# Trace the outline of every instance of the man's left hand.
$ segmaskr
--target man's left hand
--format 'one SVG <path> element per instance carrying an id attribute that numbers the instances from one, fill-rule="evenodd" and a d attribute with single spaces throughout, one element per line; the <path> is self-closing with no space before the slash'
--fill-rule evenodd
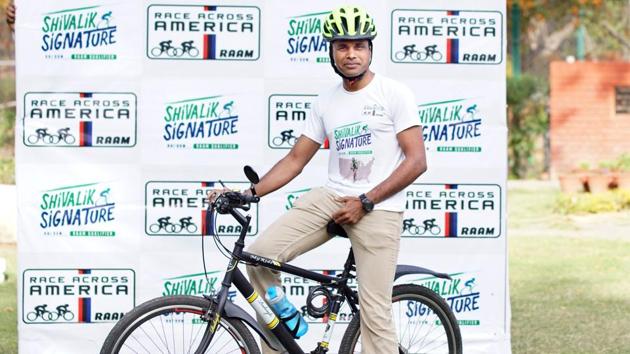
<path id="1" fill-rule="evenodd" d="M 333 214 L 332 217 L 335 223 L 342 225 L 343 224 L 356 224 L 366 213 L 363 208 L 361 201 L 358 197 L 339 197 L 335 199 L 340 202 L 344 203 L 344 206 Z"/>

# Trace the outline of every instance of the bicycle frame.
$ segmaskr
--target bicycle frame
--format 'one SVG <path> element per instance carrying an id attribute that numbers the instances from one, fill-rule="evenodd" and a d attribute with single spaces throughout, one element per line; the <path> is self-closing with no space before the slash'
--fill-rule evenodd
<path id="1" fill-rule="evenodd" d="M 254 265 L 303 277 L 335 289 L 331 297 L 332 301 L 329 310 L 329 319 L 322 339 L 315 350 L 310 353 L 326 353 L 338 313 L 343 303 L 347 299 L 353 315 L 358 313 L 358 294 L 347 285 L 347 281 L 356 277 L 351 272 L 356 271 L 354 256 L 351 248 L 341 276 L 335 277 L 324 275 L 244 251 L 244 242 L 251 219 L 250 215 L 244 216 L 238 211 L 231 207 L 227 210 L 242 227 L 239 237 L 235 243 L 229 263 L 219 291 L 216 296 L 204 296 L 210 301 L 209 308 L 201 318 L 209 323 L 208 327 L 195 354 L 203 354 L 210 344 L 222 316 L 243 321 L 256 331 L 267 344 L 275 350 L 281 350 L 276 340 L 291 354 L 305 354 L 288 330 L 256 291 L 238 268 L 239 263 L 244 262 Z M 228 300 L 228 292 L 233 283 L 238 290 L 247 300 L 270 330 L 273 337 L 269 336 L 248 313 Z M 409 265 L 397 265 L 394 280 L 402 276 L 410 274 L 426 274 L 445 279 L 451 279 L 448 274 L 440 273 L 425 268 Z M 206 223 L 214 236 L 213 209 L 206 212 Z M 326 228 L 329 233 L 347 237 L 345 231 L 337 229 L 338 225 Z"/>
<path id="2" fill-rule="evenodd" d="M 347 284 L 348 280 L 355 277 L 350 272 L 354 270 L 354 258 L 351 250 L 346 261 L 342 275 L 338 277 L 324 275 L 271 259 L 243 251 L 245 238 L 251 218 L 249 215 L 244 217 L 239 211 L 231 209 L 230 214 L 241 224 L 242 229 L 238 239 L 235 243 L 231 258 L 219 291 L 216 297 L 208 298 L 212 303 L 203 318 L 209 322 L 209 326 L 202 339 L 199 347 L 195 353 L 200 354 L 204 353 L 212 340 L 221 316 L 231 317 L 229 312 L 248 323 L 266 342 L 269 346 L 276 350 L 280 350 L 274 340 L 258 327 L 255 320 L 245 313 L 248 318 L 244 318 L 243 313 L 234 313 L 242 309 L 234 310 L 235 305 L 230 305 L 226 307 L 229 289 L 233 283 L 238 290 L 245 298 L 264 321 L 271 332 L 284 348 L 291 354 L 305 354 L 302 350 L 287 329 L 255 290 L 239 269 L 238 263 L 243 262 L 303 277 L 334 288 L 338 291 L 332 296 L 333 301 L 330 310 L 329 320 L 324 335 L 315 352 L 323 352 L 327 350 L 339 309 L 347 298 L 353 314 L 357 312 L 358 296 Z M 207 212 L 207 218 L 212 219 L 212 213 Z"/>

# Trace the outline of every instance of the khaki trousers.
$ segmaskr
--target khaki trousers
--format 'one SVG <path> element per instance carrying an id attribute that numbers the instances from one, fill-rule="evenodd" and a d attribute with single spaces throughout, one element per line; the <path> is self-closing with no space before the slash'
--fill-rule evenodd
<path id="1" fill-rule="evenodd" d="M 357 268 L 361 321 L 362 354 L 397 354 L 398 350 L 394 325 L 391 316 L 391 299 L 393 282 L 399 249 L 403 212 L 375 210 L 365 215 L 356 225 L 344 225 L 352 245 Z M 331 219 L 332 214 L 342 207 L 342 203 L 335 200 L 337 194 L 326 188 L 321 187 L 312 190 L 300 197 L 295 206 L 277 220 L 252 244 L 248 248 L 248 252 L 283 262 L 289 262 L 300 255 L 328 241 L 330 237 L 326 231 L 326 225 Z M 280 273 L 261 267 L 248 266 L 247 271 L 251 282 L 258 293 L 264 294 L 267 288 L 273 285 L 280 285 Z M 264 354 L 277 353 L 269 348 L 261 340 Z M 345 260 L 340 258 L 336 264 L 340 267 Z M 303 304 L 294 304 L 298 307 Z"/>

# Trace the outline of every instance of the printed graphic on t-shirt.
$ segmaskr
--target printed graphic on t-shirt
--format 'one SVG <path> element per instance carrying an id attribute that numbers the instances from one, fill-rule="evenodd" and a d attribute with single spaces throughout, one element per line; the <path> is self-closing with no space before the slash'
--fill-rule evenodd
<path id="1" fill-rule="evenodd" d="M 365 105 L 363 109 L 362 114 L 364 116 L 380 117 L 384 116 L 385 107 L 379 104 L 376 103 L 372 105 Z"/>
<path id="2" fill-rule="evenodd" d="M 364 122 L 361 121 L 349 124 L 334 129 L 335 147 L 339 157 L 339 173 L 345 179 L 351 180 L 354 182 L 362 180 L 369 182 L 369 177 L 372 171 L 374 160 L 372 147 L 373 139 L 369 126 Z"/>

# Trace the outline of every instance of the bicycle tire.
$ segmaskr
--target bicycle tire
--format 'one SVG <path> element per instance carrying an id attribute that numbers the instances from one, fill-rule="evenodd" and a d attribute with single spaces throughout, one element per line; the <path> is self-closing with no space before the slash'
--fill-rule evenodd
<path id="1" fill-rule="evenodd" d="M 197 48 L 193 47 L 188 50 L 188 52 L 189 56 L 193 57 L 197 57 L 199 54 L 199 50 Z"/>
<path id="2" fill-rule="evenodd" d="M 74 317 L 74 313 L 70 312 L 65 312 L 63 315 L 63 319 L 68 322 L 73 320 L 75 316 Z"/>
<path id="3" fill-rule="evenodd" d="M 29 322 L 34 322 L 39 316 L 38 314 L 33 311 L 27 313 L 26 318 Z M 34 316 L 31 316 L 32 315 Z"/>
<path id="4" fill-rule="evenodd" d="M 27 142 L 32 145 L 36 144 L 40 139 L 38 135 L 32 134 L 27 137 Z M 34 140 L 32 139 L 33 137 L 34 139 Z"/>
<path id="5" fill-rule="evenodd" d="M 198 229 L 198 227 L 194 224 L 190 224 L 185 227 L 185 229 L 189 232 L 187 233 L 194 234 Z"/>
<path id="6" fill-rule="evenodd" d="M 284 142 L 281 137 L 274 137 L 272 140 L 272 144 L 277 147 L 280 147 Z"/>
<path id="7" fill-rule="evenodd" d="M 400 324 L 397 323 L 397 335 L 399 339 L 399 353 L 438 353 L 461 354 L 462 350 L 461 334 L 455 317 L 447 303 L 437 294 L 425 287 L 412 284 L 396 285 L 393 289 L 392 308 L 395 310 L 397 301 L 401 303 L 401 308 L 407 309 L 404 314 L 398 313 L 408 317 L 416 317 L 415 313 L 423 311 L 428 315 L 432 315 L 431 319 L 418 320 L 413 326 L 417 329 L 422 329 L 426 324 L 429 330 L 425 336 L 415 334 L 409 337 L 414 339 L 423 338 L 422 343 L 416 342 L 411 344 L 423 344 L 427 339 L 432 348 L 437 344 L 444 344 L 448 347 L 438 350 L 432 350 L 417 348 L 404 348 L 404 337 L 409 327 L 405 327 L 404 331 L 400 334 Z M 339 354 L 360 353 L 360 350 L 355 351 L 360 335 L 360 313 L 353 317 L 344 334 L 340 347 Z M 444 334 L 447 338 L 434 337 L 434 331 L 440 328 L 444 329 Z M 418 301 L 415 308 L 411 308 L 409 301 Z M 393 318 L 396 323 L 396 314 L 394 310 Z M 420 328 L 416 327 L 421 323 Z M 403 306 L 403 302 L 408 303 Z M 410 316 L 409 311 L 413 312 Z"/>
<path id="8" fill-rule="evenodd" d="M 69 134 L 69 135 L 64 136 L 64 139 L 63 139 L 66 144 L 71 145 L 76 141 L 76 138 L 72 135 Z"/>
<path id="9" fill-rule="evenodd" d="M 157 224 L 151 224 L 149 227 L 149 231 L 152 233 L 158 233 L 162 228 L 159 224 L 155 223 Z"/>
<path id="10" fill-rule="evenodd" d="M 205 313 L 210 302 L 202 297 L 188 296 L 168 296 L 153 299 L 144 303 L 127 313 L 112 329 L 106 338 L 99 354 L 122 354 L 134 351 L 133 346 L 140 349 L 144 343 L 151 351 L 145 349 L 141 352 L 160 352 L 173 354 L 180 353 L 193 353 L 209 324 L 200 320 L 200 315 Z M 206 353 L 217 354 L 235 352 L 253 354 L 261 354 L 254 338 L 251 333 L 241 321 L 221 317 L 215 335 Z M 178 320 L 171 317 L 169 333 L 166 333 L 169 326 L 168 321 L 165 329 L 164 316 L 177 316 L 181 314 L 190 314 L 190 337 L 185 332 L 187 319 Z M 153 333 L 157 335 L 156 341 L 143 341 L 145 337 Z M 182 337 L 175 339 L 175 334 L 182 323 Z M 160 350 L 159 344 L 165 346 L 165 350 Z M 146 328 L 142 328 L 146 324 L 152 324 Z M 193 337 L 194 330 L 198 333 Z M 159 329 L 154 324 L 161 325 Z M 180 343 L 182 351 L 178 350 Z M 233 342 L 231 347 L 226 346 Z M 225 340 L 227 335 L 228 339 L 226 344 Z M 127 347 L 131 350 L 123 350 Z M 195 325 L 199 327 L 194 329 Z"/>
<path id="11" fill-rule="evenodd" d="M 164 51 L 159 47 L 155 47 L 151 49 L 151 52 L 150 52 L 153 57 L 157 57 L 161 56 L 161 55 Z"/>
<path id="12" fill-rule="evenodd" d="M 406 53 L 402 51 L 399 51 L 394 54 L 394 58 L 399 61 L 402 61 L 407 58 L 407 54 Z"/>
<path id="13" fill-rule="evenodd" d="M 442 58 L 442 54 L 440 52 L 436 52 L 432 54 L 431 57 L 434 60 L 432 61 L 439 62 Z"/>
<path id="14" fill-rule="evenodd" d="M 288 142 L 289 146 L 294 146 L 297 142 L 298 138 L 294 137 L 290 137 L 292 138 L 289 138 Z"/>
<path id="15" fill-rule="evenodd" d="M 439 226 L 435 225 L 431 227 L 430 230 L 429 230 L 432 235 L 437 235 L 441 233 L 441 228 Z M 435 233 L 434 231 L 435 229 Z"/>

